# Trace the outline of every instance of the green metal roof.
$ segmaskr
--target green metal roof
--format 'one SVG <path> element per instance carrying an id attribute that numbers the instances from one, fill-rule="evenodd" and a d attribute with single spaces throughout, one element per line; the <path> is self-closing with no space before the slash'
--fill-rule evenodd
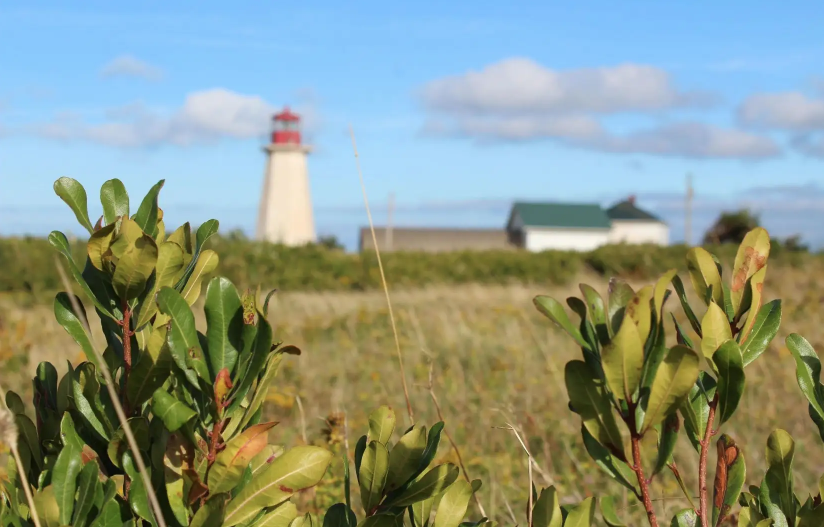
<path id="1" fill-rule="evenodd" d="M 611 221 L 599 204 L 549 203 L 523 202 L 517 202 L 513 204 L 512 216 L 517 214 L 525 226 L 540 227 L 610 229 Z"/>
<path id="2" fill-rule="evenodd" d="M 661 220 L 657 217 L 635 206 L 633 202 L 629 200 L 625 200 L 616 204 L 605 212 L 609 218 L 613 220 L 638 220 L 655 221 L 660 222 Z"/>

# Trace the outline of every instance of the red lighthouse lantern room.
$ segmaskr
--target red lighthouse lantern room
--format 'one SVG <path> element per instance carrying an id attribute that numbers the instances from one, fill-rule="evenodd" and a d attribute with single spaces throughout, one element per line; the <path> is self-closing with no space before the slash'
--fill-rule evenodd
<path id="1" fill-rule="evenodd" d="M 296 114 L 290 111 L 289 107 L 285 107 L 282 112 L 273 116 L 272 144 L 301 144 L 300 123 L 300 117 Z"/>

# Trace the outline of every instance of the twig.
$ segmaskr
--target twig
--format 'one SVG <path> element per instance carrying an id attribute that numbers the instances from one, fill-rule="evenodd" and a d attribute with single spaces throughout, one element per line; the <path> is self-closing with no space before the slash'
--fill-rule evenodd
<path id="1" fill-rule="evenodd" d="M 106 386 L 116 413 L 142 478 L 147 495 L 157 521 L 158 527 L 166 527 L 166 523 L 163 517 L 162 511 L 137 443 L 115 389 L 112 375 L 105 360 L 95 344 L 94 337 L 88 322 L 73 293 L 71 285 L 60 262 L 55 257 L 55 263 L 63 285 L 65 288 L 75 314 L 79 317 L 85 330 L 88 334 L 96 358 L 100 366 L 100 370 L 106 382 Z"/>
<path id="2" fill-rule="evenodd" d="M 30 510 L 32 519 L 36 527 L 41 527 L 40 521 L 27 475 L 19 453 L 17 442 L 19 432 L 17 429 L 15 416 L 6 403 L 5 398 L 6 392 L 0 384 L 0 398 L 5 409 L 1 410 L 8 415 L 9 423 L 8 437 L 3 438 L 8 444 L 14 458 L 24 491 Z"/>
<path id="3" fill-rule="evenodd" d="M 528 491 L 528 504 L 527 517 L 528 521 L 527 526 L 532 527 L 533 493 L 532 459 L 532 455 L 518 432 L 513 425 L 507 423 L 507 427 L 498 427 L 496 428 L 512 430 L 528 457 L 528 476 L 529 480 Z"/>
<path id="4" fill-rule="evenodd" d="M 374 226 L 369 205 L 358 153 L 354 131 L 350 124 L 350 133 L 355 159 L 371 233 L 376 255 L 383 288 L 385 293 L 389 315 L 394 337 L 400 370 L 403 389 L 410 421 L 414 426 L 414 417 L 406 380 L 404 364 L 400 346 L 399 337 L 394 316 L 387 283 L 383 267 Z"/>
<path id="5" fill-rule="evenodd" d="M 713 434 L 713 426 L 718 400 L 717 392 L 709 405 L 708 419 L 703 439 L 700 442 L 701 449 L 699 463 L 699 494 L 700 506 L 699 515 L 702 527 L 709 527 L 708 499 L 707 478 L 707 465 L 710 446 L 710 441 Z"/>
<path id="6" fill-rule="evenodd" d="M 631 468 L 636 474 L 641 491 L 643 504 L 651 527 L 658 527 L 658 523 L 651 500 L 649 490 L 649 483 L 644 476 L 640 448 L 640 435 L 633 433 L 631 438 L 633 462 L 634 466 Z"/>
<path id="7" fill-rule="evenodd" d="M 304 444 L 308 444 L 304 411 L 300 397 L 296 395 L 295 398 L 299 411 L 301 423 L 301 427 L 302 439 Z"/>
<path id="8" fill-rule="evenodd" d="M 439 420 L 445 422 L 442 411 L 435 393 L 433 383 L 433 366 L 431 362 L 430 363 L 428 382 L 428 390 L 436 410 Z M 471 483 L 471 479 L 465 466 L 458 447 L 451 435 L 445 427 L 444 432 L 447 438 L 456 454 L 458 461 L 460 467 L 466 480 Z M 486 513 L 477 493 L 473 489 L 473 497 L 480 512 L 483 517 L 486 517 Z"/>

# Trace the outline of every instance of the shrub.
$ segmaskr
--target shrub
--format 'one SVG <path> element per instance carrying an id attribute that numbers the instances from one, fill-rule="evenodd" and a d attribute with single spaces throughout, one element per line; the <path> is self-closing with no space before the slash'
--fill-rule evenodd
<path id="1" fill-rule="evenodd" d="M 276 422 L 263 422 L 263 403 L 285 356 L 301 354 L 296 347 L 275 342 L 266 314 L 271 292 L 260 306 L 258 295 L 248 290 L 242 295 L 226 277 L 211 278 L 205 292 L 206 333 L 198 332 L 191 307 L 200 295 L 205 276 L 217 267 L 218 254 L 204 245 L 217 232 L 218 222 L 211 219 L 193 232 L 188 223 L 167 234 L 157 197 L 164 181 L 154 185 L 132 216 L 127 191 L 118 179 L 105 182 L 100 193 L 104 214 L 93 226 L 88 216 L 86 190 L 73 179 L 60 178 L 54 188 L 89 234 L 82 270 L 65 235 L 52 231 L 48 243 L 65 257 L 69 272 L 98 315 L 107 346 L 101 353 L 92 338 L 83 303 L 70 291 L 57 293 L 54 302 L 55 318 L 82 349 L 87 359 L 60 376 L 52 363 L 40 363 L 33 380 L 35 420 L 30 419 L 23 401 L 14 391 L 5 392 L 5 408 L 0 414 L 3 442 L 11 446 L 13 457 L 0 497 L 0 526 L 74 526 L 105 527 L 126 525 L 239 526 L 314 525 L 312 515 L 300 516 L 291 497 L 317 484 L 326 472 L 334 454 L 318 446 L 303 445 L 286 450 L 268 440 Z M 415 524 L 426 527 L 435 499 L 440 499 L 434 523 L 440 527 L 459 527 L 478 482 L 457 481 L 458 469 L 449 463 L 432 467 L 443 425 L 411 427 L 392 447 L 395 418 L 391 410 L 382 406 L 371 416 L 369 434 L 361 438 L 354 456 L 365 516 L 360 525 L 394 526 L 407 510 Z M 324 524 L 354 527 L 357 523 L 349 501 L 348 452 L 345 456 L 345 502 L 334 506 L 325 514 Z"/>

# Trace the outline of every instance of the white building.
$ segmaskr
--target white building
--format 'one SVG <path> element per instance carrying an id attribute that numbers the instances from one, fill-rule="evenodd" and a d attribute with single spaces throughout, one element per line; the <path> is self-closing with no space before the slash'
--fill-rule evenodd
<path id="1" fill-rule="evenodd" d="M 300 124 L 300 117 L 287 109 L 274 116 L 274 130 L 271 137 L 271 143 L 263 148 L 267 155 L 267 160 L 257 222 L 256 239 L 295 246 L 316 242 L 316 237 L 307 166 L 307 155 L 312 148 L 301 143 Z"/>
<path id="2" fill-rule="evenodd" d="M 512 208 L 506 228 L 511 243 L 533 252 L 548 250 L 562 250 L 589 251 L 603 245 L 616 243 L 669 245 L 669 228 L 664 222 L 651 214 L 636 207 L 634 197 L 630 198 L 605 210 L 597 204 L 516 202 Z"/>

